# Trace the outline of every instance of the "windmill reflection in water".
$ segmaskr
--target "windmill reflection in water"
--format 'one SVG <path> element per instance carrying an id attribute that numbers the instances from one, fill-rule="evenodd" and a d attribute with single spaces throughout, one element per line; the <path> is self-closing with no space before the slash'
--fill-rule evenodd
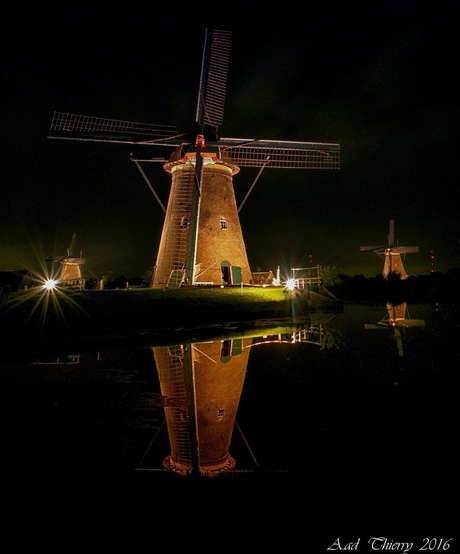
<path id="1" fill-rule="evenodd" d="M 401 330 L 404 332 L 408 327 L 422 327 L 425 325 L 425 321 L 420 319 L 411 319 L 409 315 L 407 303 L 403 302 L 399 304 L 386 303 L 387 313 L 378 324 L 364 324 L 365 329 L 379 329 L 387 327 L 393 328 L 398 350 L 398 355 L 402 358 L 404 354 Z"/>
<path id="2" fill-rule="evenodd" d="M 261 468 L 236 420 L 237 413 L 250 355 L 251 348 L 274 343 L 288 343 L 307 342 L 321 347 L 326 338 L 325 323 L 336 315 L 320 316 L 299 327 L 278 329 L 276 334 L 255 337 L 253 336 L 204 342 L 152 347 L 155 362 L 159 377 L 161 393 L 158 397 L 157 404 L 164 408 L 165 418 L 137 467 L 137 471 L 167 471 L 183 476 L 213 477 L 233 473 L 250 473 Z M 152 467 L 148 463 L 149 452 L 166 421 L 171 453 L 163 459 L 162 467 Z M 250 455 L 252 468 L 235 470 L 236 461 L 230 453 L 233 431 L 236 427 Z"/>
<path id="3" fill-rule="evenodd" d="M 387 238 L 387 245 L 381 246 L 364 246 L 360 247 L 360 252 L 367 252 L 372 251 L 383 257 L 384 261 L 382 276 L 387 280 L 393 275 L 397 275 L 402 280 L 407 279 L 407 273 L 401 255 L 408 253 L 415 253 L 419 252 L 419 248 L 414 246 L 399 246 L 397 239 L 395 242 L 394 225 L 394 220 L 389 220 L 389 232 Z M 379 323 L 375 324 L 365 324 L 365 329 L 380 329 L 383 327 L 389 327 L 393 328 L 398 350 L 398 354 L 401 358 L 404 355 L 403 348 L 401 331 L 409 327 L 421 327 L 425 325 L 424 320 L 414 319 L 410 318 L 408 310 L 407 301 L 397 304 L 386 302 L 387 313 Z"/>

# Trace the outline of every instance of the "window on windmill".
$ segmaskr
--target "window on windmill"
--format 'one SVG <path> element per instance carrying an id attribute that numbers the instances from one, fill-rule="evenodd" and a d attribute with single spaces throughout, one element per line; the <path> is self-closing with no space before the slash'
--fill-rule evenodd
<path id="1" fill-rule="evenodd" d="M 218 420 L 219 420 L 223 419 L 224 413 L 224 409 L 219 409 L 218 412 Z"/>
<path id="2" fill-rule="evenodd" d="M 227 230 L 228 228 L 228 226 L 227 221 L 225 217 L 221 217 L 220 220 L 220 225 L 222 230 Z"/>
<path id="3" fill-rule="evenodd" d="M 189 225 L 189 218 L 188 216 L 184 216 L 181 218 L 180 229 L 187 229 Z"/>
<path id="4" fill-rule="evenodd" d="M 221 344 L 221 350 L 220 357 L 222 361 L 228 361 L 231 355 L 232 349 L 232 340 L 223 340 Z"/>

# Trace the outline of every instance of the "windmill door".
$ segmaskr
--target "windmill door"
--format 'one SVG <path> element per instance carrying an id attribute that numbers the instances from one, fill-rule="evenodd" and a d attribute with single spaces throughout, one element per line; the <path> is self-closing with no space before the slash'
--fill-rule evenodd
<path id="1" fill-rule="evenodd" d="M 225 284 L 232 284 L 232 277 L 231 264 L 227 261 L 223 261 L 221 264 L 222 283 Z"/>
<path id="2" fill-rule="evenodd" d="M 242 281 L 242 274 L 240 266 L 233 266 L 227 261 L 222 261 L 221 266 L 222 280 L 223 284 L 231 285 L 234 284 L 240 284 Z"/>
<path id="3" fill-rule="evenodd" d="M 241 267 L 237 266 L 233 266 L 231 267 L 232 275 L 232 283 L 235 284 L 239 284 L 243 282 L 242 276 Z"/>

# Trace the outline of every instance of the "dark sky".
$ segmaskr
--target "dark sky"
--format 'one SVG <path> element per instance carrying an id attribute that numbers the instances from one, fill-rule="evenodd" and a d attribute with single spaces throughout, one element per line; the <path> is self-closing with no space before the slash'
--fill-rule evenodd
<path id="1" fill-rule="evenodd" d="M 384 265 L 376 254 L 359 252 L 360 245 L 384 245 L 390 219 L 394 219 L 399 245 L 419 246 L 420 252 L 406 256 L 408 274 L 430 273 L 430 251 L 434 250 L 436 270 L 445 271 L 460 266 L 459 191 L 458 40 L 459 2 L 430 0 L 307 2 L 285 1 L 276 5 L 262 2 L 187 2 L 60 3 L 53 7 L 13 8 L 2 27 L 1 75 L 2 142 L 0 220 L 0 270 L 37 266 L 45 256 L 65 254 L 73 233 L 77 233 L 76 255 L 82 250 L 88 272 L 144 277 L 155 262 L 164 214 L 130 157 L 131 145 L 51 140 L 46 137 L 54 111 L 176 126 L 186 131 L 194 120 L 205 28 L 232 30 L 232 44 L 224 121 L 220 136 L 341 143 L 341 171 L 264 170 L 240 214 L 251 269 L 286 269 L 308 265 L 310 253 L 315 264 L 334 266 L 348 274 L 377 275 Z M 144 168 L 154 188 L 166 203 L 171 179 L 157 163 Z M 244 167 L 234 180 L 237 201 L 241 202 L 258 172 Z M 150 156 L 161 155 L 154 146 L 147 151 Z"/>

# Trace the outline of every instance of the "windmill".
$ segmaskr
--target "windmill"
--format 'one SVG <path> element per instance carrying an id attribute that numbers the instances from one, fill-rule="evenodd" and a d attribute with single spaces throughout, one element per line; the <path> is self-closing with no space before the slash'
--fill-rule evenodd
<path id="1" fill-rule="evenodd" d="M 103 290 L 106 282 L 113 272 L 114 271 L 111 271 L 101 276 L 97 275 L 92 271 L 90 270 L 89 272 L 93 279 L 95 280 L 96 284 L 96 289 L 99 290 Z"/>
<path id="2" fill-rule="evenodd" d="M 73 250 L 75 245 L 76 237 L 76 232 L 72 236 L 71 242 L 67 250 L 67 255 L 54 258 L 47 258 L 46 261 L 59 262 L 62 266 L 58 282 L 62 286 L 79 290 L 83 290 L 85 285 L 85 279 L 82 278 L 81 267 L 87 259 L 83 258 L 80 251 L 80 257 L 72 257 Z"/>
<path id="3" fill-rule="evenodd" d="M 389 220 L 389 232 L 387 238 L 387 245 L 383 246 L 360 246 L 360 252 L 367 252 L 372 251 L 384 258 L 384 265 L 382 275 L 387 280 L 390 274 L 398 274 L 401 279 L 407 279 L 407 274 L 400 254 L 415 253 L 419 251 L 419 247 L 409 246 L 399 246 L 399 244 L 395 245 L 394 228 L 394 220 Z"/>
<path id="4" fill-rule="evenodd" d="M 202 59 L 195 121 L 191 131 L 178 132 L 174 126 L 158 125 L 55 112 L 50 127 L 48 138 L 134 144 L 166 147 L 173 150 L 169 159 L 156 157 L 140 159 L 130 155 L 165 213 L 165 218 L 151 287 L 165 287 L 176 288 L 183 285 L 226 284 L 250 283 L 252 278 L 239 219 L 239 212 L 233 187 L 233 177 L 244 167 L 260 168 L 249 193 L 265 168 L 292 169 L 340 169 L 340 145 L 335 143 L 295 142 L 269 140 L 254 138 L 220 138 L 219 127 L 223 122 L 223 117 L 231 38 L 231 32 L 222 30 L 206 31 Z M 165 171 L 171 174 L 172 182 L 168 203 L 165 208 L 141 167 L 142 162 L 161 162 Z"/>

